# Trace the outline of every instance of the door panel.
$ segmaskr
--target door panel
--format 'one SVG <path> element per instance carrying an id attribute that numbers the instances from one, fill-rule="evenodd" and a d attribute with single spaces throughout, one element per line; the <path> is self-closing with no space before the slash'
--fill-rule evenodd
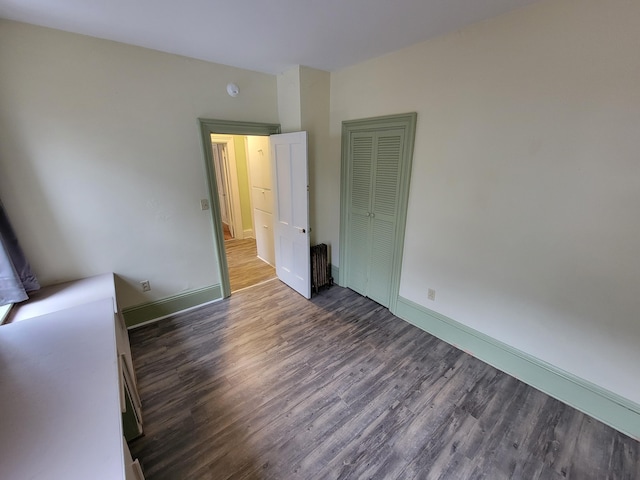
<path id="1" fill-rule="evenodd" d="M 348 277 L 347 286 L 363 295 L 367 295 L 368 263 L 370 244 L 370 209 L 371 205 L 374 137 L 371 133 L 356 133 L 351 137 L 350 152 L 352 160 L 349 173 L 350 184 L 349 209 L 349 225 L 346 233 L 349 252 L 348 261 Z"/>
<path id="2" fill-rule="evenodd" d="M 275 264 L 274 241 L 273 223 L 272 214 L 256 209 L 254 211 L 255 231 L 257 254 L 260 258 L 273 266 Z"/>
<path id="3" fill-rule="evenodd" d="M 349 273 L 347 287 L 351 288 L 362 295 L 367 295 L 367 282 L 369 274 L 369 260 L 370 254 L 369 249 L 370 227 L 370 221 L 369 216 L 351 213 L 350 224 L 347 234 L 347 241 L 349 246 L 348 267 Z"/>
<path id="4" fill-rule="evenodd" d="M 276 205 L 276 210 L 278 213 L 278 221 L 287 225 L 291 225 L 293 216 L 292 199 L 294 192 L 292 184 L 292 169 L 291 150 L 289 144 L 278 144 L 274 146 L 275 148 L 274 163 L 275 173 L 274 177 L 275 181 L 275 188 L 277 192 L 275 197 Z"/>
<path id="5" fill-rule="evenodd" d="M 402 129 L 379 132 L 360 132 L 352 134 L 350 141 L 350 168 L 349 223 L 346 237 L 348 246 L 347 265 L 348 271 L 347 286 L 385 306 L 389 306 L 393 265 L 393 258 L 396 247 L 396 222 L 400 184 L 400 164 L 404 139 L 404 133 Z"/>
<path id="6" fill-rule="evenodd" d="M 354 134 L 352 138 L 352 160 L 350 176 L 351 182 L 351 210 L 365 215 L 370 210 L 371 196 L 371 182 L 373 158 L 373 134 L 363 133 L 365 134 Z"/>
<path id="7" fill-rule="evenodd" d="M 310 266 L 310 246 L 308 206 L 307 132 L 297 132 L 270 136 L 272 157 L 274 208 L 273 216 L 274 222 L 276 274 L 282 281 L 307 298 L 311 297 Z"/>
<path id="8" fill-rule="evenodd" d="M 393 254 L 395 246 L 395 222 L 391 222 L 379 219 L 376 217 L 372 219 L 371 253 L 368 283 L 367 296 L 384 306 L 388 306 L 390 295 L 390 283 L 393 261 Z"/>
<path id="9" fill-rule="evenodd" d="M 264 212 L 268 213 L 272 213 L 273 207 L 273 196 L 271 190 L 267 190 L 263 188 L 257 187 L 252 187 L 252 200 L 254 209 L 258 209 Z"/>
<path id="10" fill-rule="evenodd" d="M 376 141 L 375 176 L 373 207 L 373 212 L 378 216 L 383 215 L 395 217 L 397 208 L 399 188 L 400 161 L 402 157 L 402 145 L 404 140 L 402 130 L 396 130 L 377 136 Z"/>

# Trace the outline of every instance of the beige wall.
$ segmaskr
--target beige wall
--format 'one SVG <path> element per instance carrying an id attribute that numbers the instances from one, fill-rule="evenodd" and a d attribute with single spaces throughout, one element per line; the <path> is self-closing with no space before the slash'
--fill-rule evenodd
<path id="1" fill-rule="evenodd" d="M 279 120 L 281 127 L 281 132 L 284 133 L 296 132 L 301 130 L 301 114 L 300 91 L 300 66 L 297 66 L 282 73 L 277 76 L 277 96 Z"/>
<path id="2" fill-rule="evenodd" d="M 219 283 L 209 212 L 200 210 L 199 199 L 207 197 L 203 156 L 197 117 L 278 123 L 276 77 L 116 43 L 13 22 L 0 21 L 0 64 L 3 70 L 0 85 L 0 195 L 35 270 L 43 285 L 114 270 L 131 286 L 123 294 L 124 307 Z M 237 99 L 226 95 L 226 85 L 230 80 L 239 85 L 241 92 Z M 137 282 L 150 279 L 152 292 L 142 295 Z"/>
<path id="3" fill-rule="evenodd" d="M 417 111 L 418 120 L 400 295 L 630 399 L 640 403 L 640 383 L 636 381 L 640 355 L 640 297 L 638 290 L 640 283 L 640 165 L 638 161 L 640 113 L 640 2 L 585 0 L 546 1 L 446 36 L 331 74 L 331 159 L 325 175 L 328 188 L 333 189 L 340 170 L 340 129 L 342 120 Z M 326 194 L 318 208 L 333 220 L 330 229 L 336 263 L 339 237 L 339 196 Z M 427 288 L 436 289 L 436 302 L 427 301 Z"/>
<path id="4" fill-rule="evenodd" d="M 44 284 L 110 271 L 119 272 L 130 285 L 124 296 L 124 307 L 218 283 L 209 214 L 199 210 L 199 199 L 207 196 L 197 117 L 282 123 L 283 132 L 306 127 L 319 137 L 312 148 L 312 218 L 315 240 L 331 243 L 333 264 L 338 262 L 339 222 L 340 126 L 343 120 L 415 111 L 419 114 L 400 295 L 640 403 L 640 384 L 634 381 L 640 358 L 640 294 L 639 222 L 640 188 L 637 154 L 640 149 L 640 56 L 640 3 L 621 0 L 556 0 L 544 2 L 330 75 L 330 129 L 322 134 L 322 98 L 326 98 L 326 74 L 298 68 L 275 77 L 77 35 L 5 21 L 0 22 L 0 195 L 35 269 Z M 234 99 L 226 95 L 225 86 L 231 80 L 240 85 L 241 95 Z M 150 279 L 153 291 L 143 296 L 136 282 Z M 319 97 L 302 94 L 317 80 Z M 436 302 L 426 301 L 427 287 L 437 290 Z"/>
<path id="5" fill-rule="evenodd" d="M 318 208 L 325 196 L 335 194 L 339 195 L 340 177 L 327 177 L 324 163 L 329 162 L 330 148 L 329 131 L 330 73 L 304 66 L 297 66 L 277 76 L 279 116 L 283 134 L 302 130 L 308 133 L 309 188 L 309 213 L 311 232 L 311 244 L 327 242 L 331 234 L 329 216 L 329 211 Z"/>
<path id="6" fill-rule="evenodd" d="M 326 175 L 325 163 L 329 161 L 330 149 L 328 132 L 329 128 L 330 76 L 328 72 L 301 66 L 300 69 L 301 129 L 308 132 L 309 179 L 310 185 L 309 205 L 311 226 L 311 244 L 326 243 L 331 234 L 327 226 L 330 222 L 328 218 L 329 211 L 317 207 L 323 203 L 321 199 L 328 195 L 340 195 L 340 178 L 331 178 Z"/>

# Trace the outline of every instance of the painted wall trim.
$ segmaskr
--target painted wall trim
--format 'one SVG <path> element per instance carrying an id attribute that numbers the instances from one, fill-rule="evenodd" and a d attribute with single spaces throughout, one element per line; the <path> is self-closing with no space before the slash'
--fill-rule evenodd
<path id="1" fill-rule="evenodd" d="M 479 359 L 596 419 L 635 439 L 640 439 L 640 406 L 634 402 L 578 377 L 462 324 L 400 296 L 398 300 L 395 315 Z"/>
<path id="2" fill-rule="evenodd" d="M 339 278 L 340 280 L 339 273 L 339 267 L 335 265 L 331 264 L 331 273 L 333 280 L 335 284 L 340 285 Z"/>
<path id="3" fill-rule="evenodd" d="M 255 238 L 253 228 L 249 229 L 247 229 L 243 230 L 243 234 L 244 238 Z"/>
<path id="4" fill-rule="evenodd" d="M 210 211 L 213 231 L 215 252 L 219 276 L 221 283 L 222 296 L 225 298 L 231 295 L 231 289 L 224 241 L 224 237 L 215 172 L 212 163 L 213 158 L 210 134 L 243 135 L 270 135 L 280 133 L 280 125 L 254 122 L 244 122 L 199 118 L 199 122 L 207 182 L 207 187 L 209 191 Z"/>
<path id="5" fill-rule="evenodd" d="M 183 293 L 160 300 L 132 307 L 124 308 L 122 312 L 127 327 L 139 326 L 144 323 L 157 320 L 173 314 L 211 302 L 222 299 L 222 292 L 221 285 L 217 284 L 188 292 Z"/>

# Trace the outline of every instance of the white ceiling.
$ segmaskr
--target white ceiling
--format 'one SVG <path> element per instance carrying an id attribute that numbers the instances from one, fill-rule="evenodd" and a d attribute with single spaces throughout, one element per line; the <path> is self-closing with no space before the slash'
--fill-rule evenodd
<path id="1" fill-rule="evenodd" d="M 461 28 L 472 23 L 484 20 L 533 3 L 538 0 L 226 0 L 0 0 L 0 17 L 121 42 L 200 59 L 268 73 L 277 74 L 295 65 L 304 65 L 328 71 L 337 70 Z"/>

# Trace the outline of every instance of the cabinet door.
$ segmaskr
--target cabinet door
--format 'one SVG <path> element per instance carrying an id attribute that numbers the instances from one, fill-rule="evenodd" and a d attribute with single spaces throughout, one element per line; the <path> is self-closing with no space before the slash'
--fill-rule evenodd
<path id="1" fill-rule="evenodd" d="M 370 219 L 372 192 L 373 158 L 374 152 L 374 135 L 370 133 L 353 133 L 350 139 L 349 152 L 350 161 L 349 170 L 349 221 L 346 236 L 348 248 L 348 271 L 347 286 L 359 293 L 366 296 L 368 283 L 370 250 L 371 224 Z"/>
<path id="2" fill-rule="evenodd" d="M 382 132 L 360 132 L 352 134 L 350 141 L 350 159 L 349 180 L 350 184 L 349 207 L 349 221 L 347 234 L 348 256 L 348 277 L 347 286 L 385 306 L 389 305 L 391 286 L 391 278 L 396 248 L 397 218 L 404 136 L 404 129 L 395 129 Z"/>
<path id="3" fill-rule="evenodd" d="M 141 408 L 141 402 L 137 392 L 132 385 L 131 376 L 128 371 L 124 353 L 119 356 L 121 388 L 121 402 L 124 401 L 122 415 L 123 431 L 125 438 L 129 441 L 143 434 L 143 430 Z"/>
<path id="4" fill-rule="evenodd" d="M 114 314 L 115 320 L 116 340 L 118 355 L 124 355 L 124 360 L 130 376 L 130 385 L 132 388 L 137 390 L 137 381 L 133 364 L 129 339 L 127 328 L 122 314 L 119 311 Z"/>
<path id="5" fill-rule="evenodd" d="M 342 127 L 341 202 L 340 245 L 340 283 L 372 299 L 394 311 L 399 294 L 403 248 L 416 121 L 418 116 L 414 113 L 403 114 L 356 120 L 343 121 Z"/>
<path id="6" fill-rule="evenodd" d="M 125 400 L 125 410 L 122 414 L 123 429 L 123 433 L 126 439 L 130 441 L 142 435 L 143 431 L 142 419 L 140 415 L 140 410 L 137 406 L 129 388 L 125 382 L 124 386 Z"/>
<path id="7" fill-rule="evenodd" d="M 125 469 L 125 480 L 145 480 L 140 464 L 138 460 L 139 459 L 133 460 L 129 449 L 125 439 L 123 437 L 123 453 Z"/>
<path id="8" fill-rule="evenodd" d="M 402 148 L 404 140 L 404 130 L 391 130 L 386 132 L 375 134 L 375 147 L 373 193 L 371 218 L 371 247 L 368 288 L 368 296 L 384 306 L 389 306 L 392 270 L 394 262 L 394 255 L 396 251 L 396 234 L 398 202 L 400 183 Z"/>

